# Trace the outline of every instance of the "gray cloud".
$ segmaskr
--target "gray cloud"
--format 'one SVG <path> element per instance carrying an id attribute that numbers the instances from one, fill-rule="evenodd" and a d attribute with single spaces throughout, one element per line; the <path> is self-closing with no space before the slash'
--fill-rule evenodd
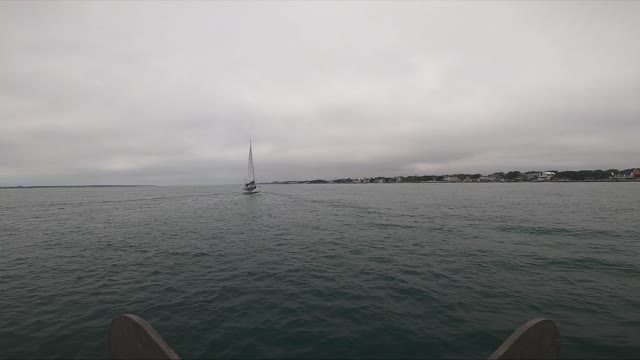
<path id="1" fill-rule="evenodd" d="M 112 183 L 197 184 L 238 183 L 244 179 L 248 136 L 254 139 L 258 180 L 353 176 L 471 172 L 559 168 L 568 169 L 638 166 L 637 135 L 640 131 L 640 2 L 483 2 L 479 3 L 365 2 L 191 2 L 187 3 L 105 2 L 1 2 L 0 7 L 0 185 Z"/>

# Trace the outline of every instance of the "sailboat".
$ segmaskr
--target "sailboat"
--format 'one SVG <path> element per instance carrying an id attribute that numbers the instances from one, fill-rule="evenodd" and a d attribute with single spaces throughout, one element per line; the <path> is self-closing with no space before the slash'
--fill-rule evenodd
<path id="1" fill-rule="evenodd" d="M 250 194 L 257 193 L 259 188 L 256 184 L 255 179 L 253 160 L 252 153 L 252 149 L 251 138 L 250 141 L 250 145 L 248 163 L 248 178 L 243 189 L 246 194 Z"/>

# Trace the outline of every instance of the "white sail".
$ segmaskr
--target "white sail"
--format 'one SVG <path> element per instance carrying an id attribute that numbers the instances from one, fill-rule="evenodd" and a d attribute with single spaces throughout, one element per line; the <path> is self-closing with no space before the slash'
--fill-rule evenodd
<path id="1" fill-rule="evenodd" d="M 256 184 L 255 181 L 254 167 L 253 162 L 252 149 L 251 138 L 250 141 L 250 145 L 248 163 L 248 178 L 243 189 L 245 193 L 250 194 L 257 193 L 259 188 Z"/>
<path id="2" fill-rule="evenodd" d="M 248 183 L 255 182 L 255 178 L 253 161 L 252 154 L 252 150 L 251 139 L 250 142 L 250 146 L 248 162 Z"/>

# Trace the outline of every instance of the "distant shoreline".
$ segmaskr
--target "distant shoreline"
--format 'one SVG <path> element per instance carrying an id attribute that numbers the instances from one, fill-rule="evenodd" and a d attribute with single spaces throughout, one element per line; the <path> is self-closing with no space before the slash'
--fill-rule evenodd
<path id="1" fill-rule="evenodd" d="M 302 181 L 294 181 L 262 183 L 260 184 L 276 185 L 315 184 L 329 185 L 333 184 L 344 185 L 355 185 L 378 184 L 465 184 L 469 183 L 476 184 L 493 184 L 516 183 L 592 183 L 596 182 L 601 183 L 601 182 L 616 183 L 632 183 L 636 182 L 640 183 L 640 179 L 621 179 L 619 180 L 575 180 L 553 181 L 470 181 L 472 182 L 457 181 L 453 182 L 449 181 L 433 181 L 411 182 L 363 182 L 359 183 L 351 182 L 332 182 L 328 181 L 324 182 Z"/>
<path id="2" fill-rule="evenodd" d="M 46 188 L 95 188 L 116 187 L 152 187 L 157 185 L 61 185 L 57 186 L 51 185 L 42 185 L 40 186 L 10 186 L 0 187 L 0 189 L 23 189 Z"/>
<path id="3" fill-rule="evenodd" d="M 343 178 L 328 180 L 318 178 L 310 180 L 275 181 L 270 184 L 320 184 L 331 183 L 350 184 L 373 183 L 442 183 L 473 182 L 487 183 L 508 182 L 631 182 L 640 180 L 640 168 L 630 168 L 622 170 L 615 169 L 601 170 L 561 170 L 531 171 L 523 172 L 519 171 L 497 172 L 488 175 L 463 173 L 442 175 L 420 175 L 398 176 L 389 177 L 385 176 L 353 178 Z"/>

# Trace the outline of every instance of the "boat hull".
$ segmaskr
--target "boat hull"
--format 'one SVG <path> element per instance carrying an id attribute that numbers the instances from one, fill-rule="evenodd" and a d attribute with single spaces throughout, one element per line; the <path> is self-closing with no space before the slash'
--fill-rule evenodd
<path id="1" fill-rule="evenodd" d="M 254 194 L 259 192 L 259 187 L 255 186 L 256 187 L 247 187 L 243 188 L 244 193 L 247 194 Z"/>

